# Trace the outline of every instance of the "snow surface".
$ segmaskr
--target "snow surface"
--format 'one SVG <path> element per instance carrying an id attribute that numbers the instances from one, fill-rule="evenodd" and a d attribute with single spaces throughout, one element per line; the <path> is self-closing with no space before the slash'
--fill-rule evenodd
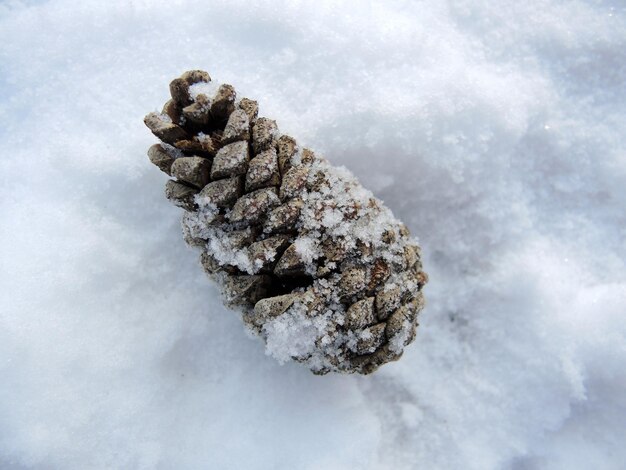
<path id="1" fill-rule="evenodd" d="M 622 1 L 539 1 L 361 2 L 125 1 L 7 1 L 0 8 L 0 469 L 199 468 L 260 469 L 622 469 L 626 460 L 626 268 L 626 11 Z M 263 344 L 246 336 L 235 313 L 226 310 L 180 235 L 179 211 L 163 197 L 164 176 L 146 159 L 146 150 L 155 140 L 141 122 L 144 115 L 166 100 L 168 80 L 193 67 L 205 69 L 260 103 L 261 114 L 277 120 L 281 129 L 354 173 L 419 236 L 429 281 L 418 337 L 399 362 L 386 365 L 372 377 L 316 376 L 294 363 L 281 366 L 263 354 Z"/>

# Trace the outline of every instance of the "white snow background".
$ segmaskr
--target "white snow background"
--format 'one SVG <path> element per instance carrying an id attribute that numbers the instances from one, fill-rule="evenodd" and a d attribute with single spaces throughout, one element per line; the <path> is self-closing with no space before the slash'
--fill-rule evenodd
<path id="1" fill-rule="evenodd" d="M 524 1 L 318 2 L 47 0 L 0 2 L 0 469 L 625 469 L 626 460 L 626 8 L 623 1 Z M 277 120 L 280 127 L 336 164 L 346 165 L 398 215 L 421 240 L 429 282 L 417 339 L 399 362 L 383 366 L 374 376 L 315 376 L 297 364 L 280 365 L 264 354 L 261 342 L 247 337 L 236 313 L 226 310 L 180 233 L 180 210 L 166 202 L 162 189 L 167 178 L 149 163 L 145 150 L 156 141 L 141 121 L 146 112 L 158 110 L 168 97 L 168 81 L 191 68 L 203 69 L 260 103 L 261 114 Z"/>

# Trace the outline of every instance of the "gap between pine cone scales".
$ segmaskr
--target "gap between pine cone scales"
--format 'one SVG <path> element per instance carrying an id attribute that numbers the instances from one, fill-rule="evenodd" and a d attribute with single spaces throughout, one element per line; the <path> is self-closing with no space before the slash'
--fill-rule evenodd
<path id="1" fill-rule="evenodd" d="M 184 210 L 182 224 L 185 242 L 199 250 L 202 267 L 221 287 L 225 304 L 240 311 L 245 327 L 264 340 L 267 353 L 281 362 L 293 360 L 304 364 L 317 374 L 332 372 L 369 374 L 385 363 L 399 359 L 405 347 L 415 339 L 418 313 L 425 306 L 422 291 L 428 277 L 422 269 L 420 248 L 406 227 L 345 168 L 335 166 L 309 149 L 299 147 L 294 138 L 280 133 L 275 121 L 258 115 L 257 101 L 238 97 L 232 85 L 215 83 L 206 71 L 192 70 L 169 83 L 171 98 L 160 113 L 149 113 L 143 121 L 161 142 L 149 148 L 148 155 L 153 164 L 173 178 L 166 183 L 165 197 Z"/>

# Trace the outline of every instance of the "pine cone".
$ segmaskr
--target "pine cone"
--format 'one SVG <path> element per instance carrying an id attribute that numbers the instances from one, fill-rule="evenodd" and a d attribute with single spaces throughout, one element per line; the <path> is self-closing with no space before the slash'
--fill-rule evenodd
<path id="1" fill-rule="evenodd" d="M 241 311 L 244 324 L 265 341 L 267 351 L 281 362 L 292 360 L 304 363 L 315 373 L 324 374 L 330 371 L 369 374 L 385 363 L 398 359 L 415 336 L 418 314 L 424 304 L 422 289 L 427 280 L 420 261 L 420 249 L 403 224 L 344 168 L 333 167 L 325 159 L 298 145 L 292 137 L 280 134 L 275 121 L 258 115 L 257 102 L 244 98 L 238 99 L 232 85 L 215 86 L 207 72 L 190 70 L 170 83 L 171 99 L 165 104 L 162 113 L 148 113 L 144 122 L 163 143 L 151 146 L 148 152 L 151 161 L 174 179 L 167 182 L 166 197 L 185 210 L 182 222 L 185 242 L 201 250 L 201 264 L 208 275 L 221 285 L 225 302 Z"/>

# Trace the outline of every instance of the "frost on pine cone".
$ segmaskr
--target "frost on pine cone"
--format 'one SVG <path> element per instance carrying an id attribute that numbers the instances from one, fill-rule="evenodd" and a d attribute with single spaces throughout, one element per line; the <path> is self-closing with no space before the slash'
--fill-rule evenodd
<path id="1" fill-rule="evenodd" d="M 171 98 L 160 113 L 148 113 L 144 122 L 162 143 L 153 145 L 148 152 L 150 160 L 171 177 L 165 188 L 166 198 L 185 210 L 182 221 L 185 242 L 201 250 L 200 260 L 205 272 L 221 286 L 225 303 L 241 311 L 244 324 L 265 341 L 267 352 L 280 361 L 293 360 L 304 363 L 315 373 L 322 374 L 330 371 L 369 374 L 385 363 L 398 359 L 415 336 L 418 314 L 424 304 L 422 289 L 427 280 L 420 259 L 420 249 L 403 224 L 344 168 L 335 167 L 308 149 L 299 147 L 292 137 L 280 134 L 275 121 L 258 115 L 257 101 L 238 97 L 232 85 L 215 85 L 205 71 L 189 71 L 170 83 Z"/>

